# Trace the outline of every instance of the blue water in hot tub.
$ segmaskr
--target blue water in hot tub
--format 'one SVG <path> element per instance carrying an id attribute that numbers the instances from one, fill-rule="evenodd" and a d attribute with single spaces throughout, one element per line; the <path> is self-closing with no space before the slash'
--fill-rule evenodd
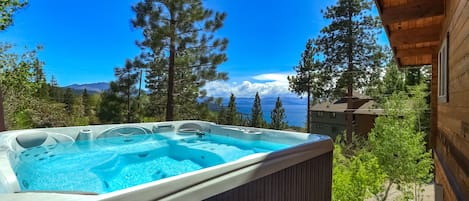
<path id="1" fill-rule="evenodd" d="M 34 147 L 16 154 L 19 160 L 13 165 L 22 191 L 74 191 L 104 193 L 111 192 L 173 176 L 236 160 L 250 154 L 274 151 L 286 148 L 292 145 L 280 144 L 262 141 L 247 141 L 216 135 L 207 135 L 201 138 L 193 137 L 181 140 L 168 140 L 157 134 L 137 135 L 125 137 L 117 137 L 103 138 L 92 141 L 78 141 L 74 143 L 60 143 L 52 145 Z"/>

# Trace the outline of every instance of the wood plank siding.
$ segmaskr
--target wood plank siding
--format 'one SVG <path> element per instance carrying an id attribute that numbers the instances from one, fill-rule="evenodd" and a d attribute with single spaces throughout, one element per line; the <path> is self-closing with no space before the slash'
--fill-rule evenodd
<path id="1" fill-rule="evenodd" d="M 447 0 L 445 8 L 445 18 L 442 28 L 441 41 L 448 34 L 449 38 L 448 43 L 449 48 L 448 61 L 448 102 L 444 103 L 439 103 L 437 107 L 438 123 L 438 133 L 436 139 L 435 149 L 436 169 L 436 181 L 444 186 L 444 200 L 469 200 L 469 134 L 465 128 L 469 123 L 469 19 L 469 0 Z"/>
<path id="2" fill-rule="evenodd" d="M 397 62 L 402 67 L 428 64 L 432 64 L 431 99 L 431 131 L 430 143 L 433 149 L 435 164 L 435 182 L 443 186 L 443 200 L 469 200 L 469 0 L 374 0 L 377 6 Z M 447 94 L 446 101 L 438 102 L 438 63 L 438 53 L 445 39 L 447 40 L 448 55 L 447 70 L 448 68 Z M 430 32 L 430 28 L 437 29 Z M 401 17 L 399 10 L 403 13 Z"/>
<path id="3" fill-rule="evenodd" d="M 332 182 L 332 152 L 330 152 L 311 159 L 274 173 L 235 188 L 224 192 L 204 200 L 206 201 L 290 201 L 324 201 L 331 200 Z"/>
<path id="4" fill-rule="evenodd" d="M 369 132 L 374 128 L 374 124 L 375 120 L 378 116 L 377 115 L 363 114 L 354 114 L 356 123 L 355 132 L 360 136 L 367 138 Z"/>

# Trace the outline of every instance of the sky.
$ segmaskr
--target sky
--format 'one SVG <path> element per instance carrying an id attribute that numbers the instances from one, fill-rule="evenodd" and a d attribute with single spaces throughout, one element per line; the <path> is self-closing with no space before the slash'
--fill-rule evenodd
<path id="1" fill-rule="evenodd" d="M 135 44 L 136 40 L 142 40 L 141 31 L 132 27 L 130 20 L 135 16 L 130 7 L 139 0 L 29 0 L 29 5 L 14 15 L 14 24 L 5 31 L 0 33 L 0 41 L 15 44 L 19 52 L 26 46 L 30 48 L 41 45 L 45 48 L 39 54 L 40 59 L 45 62 L 44 69 L 49 80 L 53 75 L 60 86 L 100 82 L 107 82 L 115 80 L 113 69 L 124 65 L 126 58 L 132 58 L 138 55 L 140 51 Z M 229 42 L 227 51 L 228 61 L 219 66 L 218 71 L 228 72 L 229 80 L 212 82 L 205 86 L 210 96 L 227 97 L 232 92 L 238 97 L 253 97 L 257 91 L 263 96 L 294 96 L 288 89 L 288 83 L 286 76 L 294 74 L 293 67 L 297 65 L 308 38 L 316 37 L 322 27 L 328 24 L 322 17 L 321 10 L 335 1 L 299 0 L 292 1 L 268 0 L 238 0 L 234 1 L 222 0 L 206 0 L 203 4 L 216 11 L 222 11 L 227 13 L 227 17 L 222 28 L 215 35 L 228 38 Z M 387 43 L 384 33 L 380 38 L 380 43 Z"/>

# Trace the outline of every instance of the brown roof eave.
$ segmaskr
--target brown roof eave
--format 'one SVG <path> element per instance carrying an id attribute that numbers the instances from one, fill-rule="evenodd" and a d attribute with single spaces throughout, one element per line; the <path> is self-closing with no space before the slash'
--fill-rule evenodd
<path id="1" fill-rule="evenodd" d="M 390 37 L 389 28 L 387 25 L 382 24 L 385 31 L 386 36 L 389 42 L 390 46 L 394 56 L 395 54 L 396 56 L 396 52 L 395 48 L 392 47 L 391 42 L 392 41 L 389 41 Z M 376 6 L 381 20 L 382 11 L 382 7 L 381 0 L 374 0 Z M 399 59 L 397 57 L 393 56 L 394 59 L 398 66 L 401 66 Z"/>
<path id="2" fill-rule="evenodd" d="M 432 59 L 437 51 L 437 47 L 441 33 L 442 21 L 433 23 L 433 19 L 441 19 L 444 15 L 444 0 L 413 0 L 403 4 L 399 1 L 389 0 L 374 0 L 376 6 L 391 48 L 394 54 L 394 59 L 399 67 L 416 66 L 421 65 L 432 64 Z M 407 24 L 414 26 L 417 21 L 424 26 L 417 26 L 414 28 L 406 28 L 400 29 L 401 23 L 408 27 Z M 396 25 L 400 26 L 396 29 Z"/>

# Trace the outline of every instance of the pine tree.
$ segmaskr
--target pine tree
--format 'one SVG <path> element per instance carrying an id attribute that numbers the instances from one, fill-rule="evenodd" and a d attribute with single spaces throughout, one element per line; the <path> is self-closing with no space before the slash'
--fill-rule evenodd
<path id="1" fill-rule="evenodd" d="M 251 122 L 250 126 L 253 127 L 264 127 L 265 123 L 264 122 L 262 109 L 261 104 L 261 100 L 258 92 L 256 92 L 255 98 L 253 104 L 251 112 Z"/>
<path id="2" fill-rule="evenodd" d="M 316 41 L 316 46 L 322 55 L 324 67 L 331 70 L 338 81 L 335 86 L 336 96 L 343 96 L 343 88 L 347 89 L 347 100 L 348 108 L 352 108 L 352 92 L 354 88 L 357 89 L 362 87 L 367 83 L 371 73 L 381 66 L 383 54 L 382 48 L 377 43 L 377 35 L 380 30 L 379 17 L 373 17 L 371 13 L 372 3 L 370 0 L 338 0 L 336 4 L 327 8 L 326 11 L 322 11 L 324 18 L 331 23 L 322 29 Z M 347 141 L 351 141 L 352 133 L 352 112 L 347 112 Z"/>
<path id="3" fill-rule="evenodd" d="M 307 132 L 310 133 L 311 131 L 310 124 L 311 120 L 310 115 L 310 109 L 311 105 L 318 102 L 322 99 L 328 99 L 327 92 L 325 89 L 330 88 L 330 75 L 328 70 L 322 66 L 322 65 L 319 61 L 314 59 L 316 54 L 315 50 L 313 46 L 313 40 L 309 39 L 307 42 L 306 47 L 303 53 L 302 53 L 300 61 L 298 65 L 293 68 L 298 73 L 294 76 L 288 76 L 289 84 L 289 90 L 295 93 L 300 96 L 304 95 L 306 92 L 307 100 Z M 311 97 L 315 97 L 314 98 L 311 104 Z"/>
<path id="4" fill-rule="evenodd" d="M 73 111 L 73 106 L 74 96 L 72 90 L 69 88 L 67 88 L 63 97 L 63 102 L 65 105 L 65 109 L 68 114 L 71 115 Z"/>
<path id="5" fill-rule="evenodd" d="M 86 87 L 83 91 L 82 96 L 82 103 L 84 110 L 84 115 L 86 116 L 90 116 L 90 110 L 91 112 L 90 105 L 89 95 L 88 93 Z"/>
<path id="6" fill-rule="evenodd" d="M 36 85 L 38 88 L 35 95 L 40 98 L 45 99 L 46 99 L 49 97 L 48 90 L 49 90 L 48 86 L 46 82 L 45 74 L 43 70 L 43 68 L 44 62 L 37 60 L 36 59 L 33 63 L 32 70 L 33 70 L 32 75 L 33 73 L 33 80 Z M 37 50 L 41 50 L 43 48 L 39 46 Z"/>
<path id="7" fill-rule="evenodd" d="M 58 85 L 57 81 L 53 75 L 52 74 L 50 82 L 48 84 L 48 94 L 51 100 L 58 102 L 62 102 L 63 97 L 60 94 Z"/>
<path id="8" fill-rule="evenodd" d="M 126 60 L 125 66 L 122 68 L 115 68 L 115 75 L 117 79 L 116 83 L 117 87 L 115 92 L 125 100 L 126 106 L 126 117 L 127 123 L 136 122 L 136 110 L 135 110 L 137 105 L 133 104 L 135 103 L 138 92 L 138 90 L 136 86 L 138 82 L 139 74 L 138 68 L 137 68 L 135 63 L 130 60 Z"/>
<path id="9" fill-rule="evenodd" d="M 89 94 L 89 104 L 90 114 L 88 117 L 90 125 L 91 124 L 101 124 L 98 117 L 98 112 L 102 101 L 101 96 L 101 95 L 104 92 L 99 93 Z"/>
<path id="10" fill-rule="evenodd" d="M 276 103 L 275 104 L 275 108 L 272 110 L 271 115 L 271 123 L 270 127 L 273 129 L 279 130 L 284 129 L 287 127 L 287 123 L 285 121 L 286 116 L 285 114 L 285 110 L 282 105 L 282 103 L 280 97 L 277 97 Z"/>
<path id="11" fill-rule="evenodd" d="M 225 107 L 221 106 L 220 110 L 218 112 L 217 119 L 217 123 L 219 124 L 223 124 L 221 125 L 227 124 L 226 121 L 226 111 Z"/>
<path id="12" fill-rule="evenodd" d="M 185 96 L 191 93 L 200 93 L 196 97 L 204 96 L 198 91 L 207 81 L 227 79 L 227 74 L 216 72 L 217 66 L 227 60 L 225 53 L 228 41 L 227 39 L 218 39 L 214 37 L 213 33 L 222 27 L 226 14 L 217 12 L 204 8 L 201 0 L 174 0 L 170 1 L 156 0 L 146 0 L 136 4 L 132 8 L 136 15 L 132 22 L 134 27 L 143 30 L 144 40 L 137 43 L 142 50 L 141 59 L 148 69 L 147 76 L 147 86 L 154 100 L 159 99 L 158 103 L 165 102 L 165 117 L 167 121 L 175 120 L 175 105 L 179 103 L 195 103 L 197 99 L 192 96 Z"/>
<path id="13" fill-rule="evenodd" d="M 429 74 L 425 73 L 425 67 L 415 67 L 417 68 L 413 68 L 405 69 L 405 79 L 406 85 L 410 86 L 414 86 L 419 84 L 427 80 L 428 79 L 427 75 Z"/>
<path id="14" fill-rule="evenodd" d="M 126 121 L 126 117 L 125 110 L 126 106 L 124 98 L 118 95 L 119 87 L 116 82 L 110 82 L 110 89 L 106 91 L 101 94 L 101 102 L 98 110 L 97 115 L 101 123 L 121 123 Z"/>
<path id="15" fill-rule="evenodd" d="M 175 72 L 175 83 L 177 83 L 174 87 L 174 91 L 178 96 L 174 100 L 174 119 L 200 119 L 202 114 L 208 108 L 204 106 L 204 102 L 209 101 L 204 90 L 199 89 L 197 82 L 197 76 L 195 76 L 190 68 L 183 68 Z M 181 66 L 186 66 L 190 64 L 190 58 L 186 60 L 183 56 L 179 58 L 175 62 Z M 197 101 L 200 96 L 200 100 L 205 100 L 201 103 Z M 185 56 L 190 57 L 190 55 Z"/>
<path id="16" fill-rule="evenodd" d="M 160 120 L 165 120 L 161 115 L 166 113 L 166 108 L 165 108 L 167 100 L 166 101 L 167 87 L 167 74 L 163 69 L 158 66 L 154 65 L 150 65 L 146 71 L 146 87 L 149 91 L 149 97 L 150 101 L 148 105 L 146 105 L 146 115 L 149 116 L 155 117 Z M 162 63 L 161 65 L 167 65 Z"/>
<path id="17" fill-rule="evenodd" d="M 400 71 L 395 63 L 391 63 L 387 68 L 386 74 L 383 78 L 383 82 L 381 87 L 380 88 L 380 93 L 381 98 L 377 99 L 381 101 L 379 102 L 383 102 L 382 97 L 384 96 L 389 96 L 394 93 L 400 92 L 406 90 L 406 85 L 404 79 L 404 74 Z"/>
<path id="18" fill-rule="evenodd" d="M 239 118 L 238 123 L 238 125 L 242 126 L 246 126 L 247 127 L 251 126 L 251 123 L 250 118 L 248 114 L 238 113 Z"/>
<path id="19" fill-rule="evenodd" d="M 390 65 L 394 64 L 394 61 L 393 54 L 390 48 L 386 47 L 380 47 L 378 48 L 382 48 L 383 53 L 382 54 L 378 54 L 376 55 L 378 58 L 374 60 L 376 62 L 375 66 L 380 66 L 384 65 L 386 67 L 382 68 L 376 68 L 373 70 L 369 72 L 368 78 L 366 81 L 364 89 L 365 94 L 372 97 L 375 97 L 378 92 L 379 94 L 380 87 L 382 86 L 383 82 L 382 75 Z"/>
<path id="20" fill-rule="evenodd" d="M 215 111 L 218 110 L 218 112 L 216 112 L 216 122 L 219 124 L 226 124 L 226 108 L 223 104 L 223 98 L 220 97 L 218 98 L 213 99 L 212 105 L 212 111 L 215 110 Z M 213 108 L 214 105 L 215 108 Z"/>
<path id="21" fill-rule="evenodd" d="M 226 124 L 231 125 L 237 125 L 240 123 L 239 120 L 239 115 L 237 111 L 236 104 L 236 97 L 233 95 L 235 94 L 231 94 L 226 113 L 226 117 L 225 120 Z"/>

